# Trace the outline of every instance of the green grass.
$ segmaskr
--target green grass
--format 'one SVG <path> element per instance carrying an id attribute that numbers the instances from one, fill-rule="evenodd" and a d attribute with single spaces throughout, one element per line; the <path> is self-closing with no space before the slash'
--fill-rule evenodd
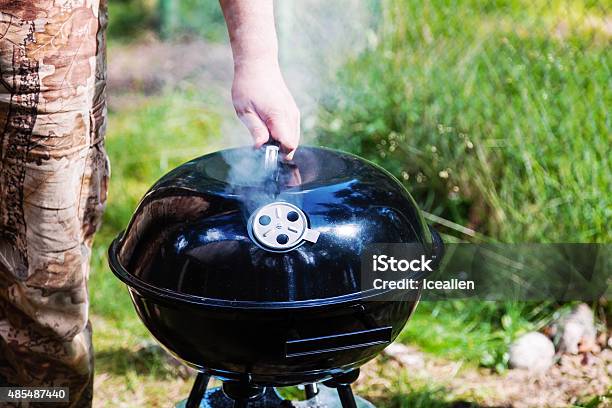
<path id="1" fill-rule="evenodd" d="M 534 2 L 513 0 L 491 2 L 486 6 L 476 1 L 463 2 L 388 0 L 383 5 L 384 18 L 376 45 L 348 64 L 338 75 L 338 85 L 327 101 L 320 129 L 322 143 L 346 149 L 379 162 L 403 181 L 425 210 L 504 242 L 606 242 L 612 238 L 609 226 L 612 214 L 609 150 L 612 139 L 610 109 L 612 103 L 611 36 L 604 27 L 607 15 L 599 2 L 563 1 Z"/>
<path id="2" fill-rule="evenodd" d="M 416 381 L 406 372 L 401 372 L 396 381 L 393 382 L 390 387 L 378 396 L 370 399 L 373 404 L 378 407 L 407 408 L 428 408 L 479 407 L 478 403 L 474 401 L 474 396 L 466 396 L 465 400 L 462 396 L 453 395 L 447 388 L 430 382 Z"/>
<path id="3" fill-rule="evenodd" d="M 126 292 L 122 285 L 110 274 L 106 259 L 106 251 L 111 241 L 127 224 L 139 201 L 153 183 L 169 170 L 190 159 L 214 150 L 219 144 L 221 117 L 219 113 L 211 111 L 206 97 L 187 92 L 182 94 L 174 93 L 144 99 L 134 107 L 109 114 L 109 132 L 106 138 L 106 149 L 111 161 L 111 178 L 107 206 L 101 230 L 97 233 L 92 256 L 92 274 L 90 286 L 96 290 L 91 290 L 91 300 L 93 312 L 120 322 L 132 315 L 131 303 L 127 296 L 116 296 L 112 294 Z"/>
<path id="4" fill-rule="evenodd" d="M 572 408 L 577 408 L 579 407 L 586 408 L 609 407 L 612 403 L 612 390 L 609 390 L 606 395 L 598 396 L 590 398 L 585 401 L 572 406 Z"/>
<path id="5" fill-rule="evenodd" d="M 602 2 L 552 0 L 545 2 L 509 0 L 484 3 L 476 1 L 468 2 L 390 0 L 382 1 L 382 21 L 369 49 L 346 64 L 325 99 L 317 135 L 321 144 L 351 151 L 377 162 L 397 176 L 412 193 L 423 210 L 457 224 L 457 228 L 436 226 L 451 235 L 450 240 L 489 240 L 505 242 L 609 242 L 612 236 L 609 226 L 612 219 L 612 176 L 609 159 L 612 131 L 610 111 L 612 104 L 611 46 L 612 36 L 605 27 L 607 15 Z M 507 368 L 507 344 L 523 332 L 540 329 L 552 313 L 553 305 L 511 303 L 500 304 L 468 300 L 455 302 L 422 304 L 401 338 L 434 353 L 502 370 Z M 461 225 L 476 230 L 475 237 L 461 234 Z"/>
<path id="6" fill-rule="evenodd" d="M 342 68 L 320 114 L 319 143 L 353 152 L 377 162 L 401 179 L 423 210 L 459 225 L 455 228 L 436 226 L 451 235 L 449 240 L 491 240 L 505 242 L 609 242 L 612 237 L 609 226 L 612 215 L 612 174 L 608 157 L 612 138 L 609 108 L 612 102 L 611 36 L 605 27 L 606 12 L 601 2 L 551 0 L 546 2 L 511 0 L 484 3 L 476 1 L 468 2 L 388 0 L 382 2 L 383 20 L 370 48 Z M 551 315 L 555 305 L 458 301 L 421 304 L 402 337 L 431 353 L 503 370 L 507 367 L 507 345 L 522 332 L 540 329 Z M 475 237 L 462 234 L 460 225 L 476 230 Z"/>
<path id="7" fill-rule="evenodd" d="M 508 358 L 507 350 L 510 343 L 517 337 L 529 331 L 540 329 L 547 324 L 557 315 L 564 312 L 570 305 L 566 305 L 554 311 L 554 305 L 545 303 L 523 302 L 503 302 L 464 300 L 456 300 L 443 302 L 425 301 L 420 303 L 414 315 L 400 336 L 400 341 L 417 345 L 425 352 L 474 365 L 489 367 L 499 372 L 503 372 L 507 368 Z"/>

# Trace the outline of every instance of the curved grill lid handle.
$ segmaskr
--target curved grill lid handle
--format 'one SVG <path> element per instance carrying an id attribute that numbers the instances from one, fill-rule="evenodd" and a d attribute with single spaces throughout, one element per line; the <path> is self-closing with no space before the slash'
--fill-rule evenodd
<path id="1" fill-rule="evenodd" d="M 279 146 L 277 142 L 271 141 L 263 145 L 264 153 L 264 169 L 266 180 L 265 187 L 265 191 L 272 196 L 276 196 L 279 191 L 279 176 L 280 172 L 279 161 Z"/>
<path id="2" fill-rule="evenodd" d="M 263 145 L 265 149 L 264 158 L 264 167 L 267 172 L 275 172 L 278 167 L 278 163 L 279 147 L 276 142 L 269 142 Z"/>

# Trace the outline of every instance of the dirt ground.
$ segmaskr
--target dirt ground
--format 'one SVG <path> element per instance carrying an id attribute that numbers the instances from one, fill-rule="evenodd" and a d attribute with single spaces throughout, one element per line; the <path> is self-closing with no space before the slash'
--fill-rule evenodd
<path id="1" fill-rule="evenodd" d="M 186 42 L 161 42 L 153 37 L 149 37 L 138 43 L 110 45 L 108 52 L 107 85 L 109 106 L 110 110 L 117 110 L 139 98 L 169 90 L 176 89 L 211 92 L 221 97 L 220 104 L 229 104 L 230 90 L 233 73 L 233 64 L 229 46 L 197 40 Z"/>

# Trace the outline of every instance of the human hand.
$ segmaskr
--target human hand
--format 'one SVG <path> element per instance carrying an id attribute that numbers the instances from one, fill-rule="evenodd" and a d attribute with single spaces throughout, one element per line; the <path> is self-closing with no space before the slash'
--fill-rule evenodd
<path id="1" fill-rule="evenodd" d="M 255 147 L 259 148 L 271 138 L 279 142 L 286 159 L 291 160 L 299 142 L 300 136 L 300 112 L 290 92 L 285 83 L 278 65 L 277 61 L 241 61 L 235 66 L 232 90 L 232 96 L 234 107 L 239 118 L 246 125 L 254 140 Z"/>

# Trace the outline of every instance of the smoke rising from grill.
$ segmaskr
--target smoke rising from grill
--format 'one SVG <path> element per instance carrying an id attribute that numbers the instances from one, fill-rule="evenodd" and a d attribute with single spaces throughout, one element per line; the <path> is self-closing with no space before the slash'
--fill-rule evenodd
<path id="1" fill-rule="evenodd" d="M 341 92 L 334 80 L 335 74 L 348 59 L 360 53 L 372 39 L 375 21 L 370 0 L 275 0 L 276 23 L 279 42 L 279 55 L 281 67 L 285 80 L 295 99 L 301 113 L 302 131 L 301 144 L 312 144 L 315 140 L 314 130 L 321 101 L 326 97 Z M 255 167 L 253 161 L 258 159 L 257 155 L 245 154 L 243 158 L 234 156 L 226 158 L 231 168 L 231 179 L 233 184 L 243 184 L 246 178 L 251 181 L 261 178 L 259 172 L 250 172 Z M 226 121 L 222 127 L 223 143 L 225 147 L 245 145 L 252 143 L 246 127 L 234 116 Z"/>
<path id="2" fill-rule="evenodd" d="M 321 100 L 330 94 L 341 92 L 335 80 L 336 73 L 348 59 L 357 55 L 365 48 L 372 37 L 375 16 L 372 12 L 372 4 L 370 0 L 276 0 L 275 5 L 281 65 L 285 79 L 302 113 L 303 142 L 308 143 L 314 140 L 313 130 Z"/>

